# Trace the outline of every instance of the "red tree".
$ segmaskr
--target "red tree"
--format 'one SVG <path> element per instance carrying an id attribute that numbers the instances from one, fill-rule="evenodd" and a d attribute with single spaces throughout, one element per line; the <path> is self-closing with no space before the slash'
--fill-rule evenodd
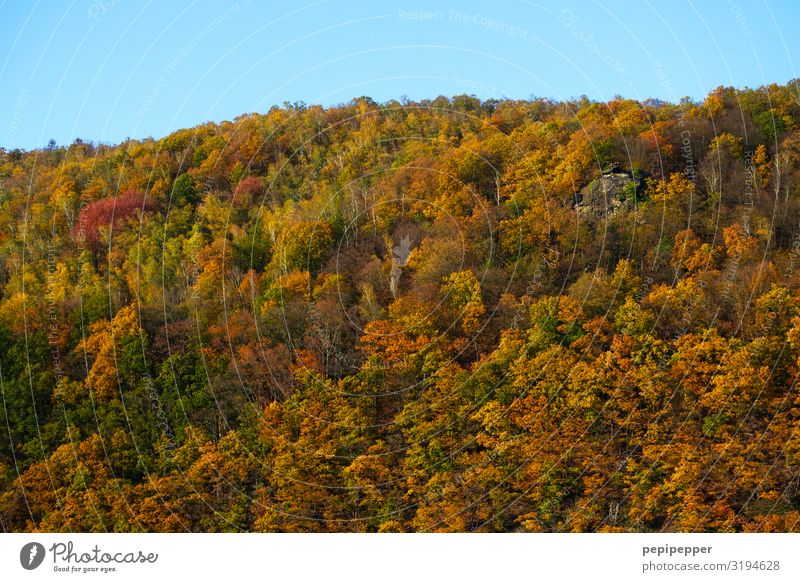
<path id="1" fill-rule="evenodd" d="M 73 236 L 79 240 L 83 239 L 91 248 L 97 248 L 99 240 L 100 227 L 110 225 L 128 217 L 135 215 L 138 210 L 143 212 L 154 208 L 152 202 L 146 200 L 145 194 L 135 191 L 127 191 L 117 196 L 98 200 L 89 204 L 81 210 L 72 231 Z"/>

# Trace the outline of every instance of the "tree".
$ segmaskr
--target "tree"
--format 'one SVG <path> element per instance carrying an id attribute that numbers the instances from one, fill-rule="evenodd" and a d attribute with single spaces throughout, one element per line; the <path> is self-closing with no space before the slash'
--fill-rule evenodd
<path id="1" fill-rule="evenodd" d="M 135 191 L 127 191 L 116 197 L 97 200 L 89 204 L 80 211 L 76 222 L 72 229 L 73 235 L 79 242 L 85 242 L 90 248 L 97 249 L 101 242 L 108 242 L 104 238 L 110 235 L 110 230 L 105 234 L 104 227 L 111 227 L 115 224 L 127 218 L 135 216 L 139 213 L 154 209 L 152 202 L 148 201 L 146 195 Z"/>

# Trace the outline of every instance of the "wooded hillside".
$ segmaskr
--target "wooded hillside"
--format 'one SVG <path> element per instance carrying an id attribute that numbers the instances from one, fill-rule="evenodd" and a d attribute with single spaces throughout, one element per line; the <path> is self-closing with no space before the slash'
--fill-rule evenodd
<path id="1" fill-rule="evenodd" d="M 752 89 L 719 88 L 700 103 L 573 100 L 482 101 L 470 96 L 378 104 L 365 97 L 330 109 L 299 103 L 179 131 L 159 140 L 129 141 L 113 146 L 80 141 L 30 152 L 0 150 L 0 531 L 800 531 L 800 161 L 800 81 Z"/>

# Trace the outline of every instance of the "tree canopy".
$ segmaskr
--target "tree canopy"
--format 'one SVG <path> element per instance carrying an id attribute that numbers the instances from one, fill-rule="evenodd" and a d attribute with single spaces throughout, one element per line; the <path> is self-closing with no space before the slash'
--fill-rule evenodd
<path id="1" fill-rule="evenodd" d="M 335 107 L 290 106 L 181 130 L 166 137 L 108 145 L 82 141 L 28 152 L 0 150 L 0 523 L 2 531 L 759 531 L 800 531 L 800 267 L 800 82 L 751 89 L 717 88 L 703 102 L 483 100 L 468 96 L 381 103 L 363 97 Z"/>

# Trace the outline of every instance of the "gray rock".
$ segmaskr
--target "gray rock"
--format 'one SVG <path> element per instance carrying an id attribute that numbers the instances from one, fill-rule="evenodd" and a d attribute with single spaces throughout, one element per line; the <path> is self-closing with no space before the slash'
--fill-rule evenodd
<path id="1" fill-rule="evenodd" d="M 612 215 L 624 210 L 634 209 L 636 197 L 642 186 L 642 180 L 631 173 L 620 169 L 616 166 L 611 166 L 603 171 L 600 177 L 594 180 L 575 195 L 575 207 L 579 213 L 597 217 L 603 217 Z"/>

